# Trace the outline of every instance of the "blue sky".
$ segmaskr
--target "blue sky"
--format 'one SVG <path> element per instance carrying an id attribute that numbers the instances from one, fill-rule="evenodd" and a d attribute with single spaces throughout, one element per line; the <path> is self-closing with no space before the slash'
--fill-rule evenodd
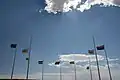
<path id="1" fill-rule="evenodd" d="M 25 55 L 22 54 L 21 51 L 22 48 L 28 48 L 29 46 L 29 38 L 32 33 L 33 37 L 33 41 L 32 46 L 30 73 L 34 73 L 39 71 L 41 66 L 37 64 L 37 61 L 43 59 L 45 60 L 45 72 L 52 72 L 53 70 L 48 64 L 49 62 L 53 62 L 59 58 L 58 55 L 63 55 L 63 53 L 87 53 L 87 50 L 93 48 L 92 36 L 94 35 L 96 40 L 97 45 L 101 44 L 105 44 L 107 51 L 108 54 L 110 58 L 120 58 L 119 50 L 120 40 L 119 33 L 120 35 L 120 26 L 119 28 L 120 22 L 119 24 L 120 18 L 120 9 L 117 7 L 103 7 L 95 6 L 93 7 L 89 10 L 83 12 L 77 11 L 73 11 L 66 13 L 54 14 L 52 13 L 50 14 L 45 11 L 39 13 L 38 10 L 45 7 L 45 5 L 44 1 L 40 0 L 11 0 L 13 1 L 5 0 L 1 0 L 0 3 L 0 37 L 1 35 L 0 44 L 0 73 L 1 75 L 6 74 L 4 75 L 9 75 L 11 71 L 11 66 L 12 61 L 13 53 L 10 47 L 11 42 L 12 43 L 17 43 L 18 45 L 17 57 L 16 61 L 15 70 L 15 74 L 25 74 L 26 72 L 26 66 Z"/>

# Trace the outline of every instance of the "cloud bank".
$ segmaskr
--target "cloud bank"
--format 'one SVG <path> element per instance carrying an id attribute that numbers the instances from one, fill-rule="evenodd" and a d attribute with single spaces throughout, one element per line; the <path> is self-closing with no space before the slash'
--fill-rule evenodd
<path id="1" fill-rule="evenodd" d="M 58 12 L 66 12 L 71 11 L 75 9 L 76 10 L 78 10 L 82 12 L 86 10 L 89 10 L 92 6 L 96 5 L 100 5 L 100 7 L 103 6 L 101 7 L 105 6 L 103 7 L 111 6 L 115 6 L 120 7 L 120 0 L 45 0 L 46 4 L 46 6 L 44 10 L 45 10 L 49 13 L 53 13 L 56 14 Z"/>
<path id="2" fill-rule="evenodd" d="M 85 68 L 85 70 L 88 65 L 89 67 L 89 57 L 91 61 L 91 65 L 93 69 L 96 69 L 96 59 L 95 55 L 81 54 L 68 54 L 66 55 L 60 55 L 58 56 L 58 60 L 56 61 L 61 61 L 61 64 L 60 65 L 65 68 L 69 68 L 72 66 L 68 63 L 71 61 L 75 61 L 76 65 L 77 68 L 80 69 Z M 109 62 L 111 68 L 118 68 L 120 65 L 118 62 L 119 62 L 119 59 L 117 58 L 108 58 Z M 106 60 L 105 56 L 101 55 L 98 55 L 98 59 L 100 67 L 103 68 L 107 68 L 106 61 Z M 60 66 L 53 64 L 56 62 L 52 62 L 52 63 L 47 64 L 51 66 L 55 66 L 59 67 Z"/>

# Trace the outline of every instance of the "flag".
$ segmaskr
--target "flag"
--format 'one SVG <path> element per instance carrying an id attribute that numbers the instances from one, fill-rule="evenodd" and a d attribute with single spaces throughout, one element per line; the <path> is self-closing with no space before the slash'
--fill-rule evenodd
<path id="1" fill-rule="evenodd" d="M 56 61 L 55 64 L 55 65 L 59 65 L 60 63 L 60 61 Z"/>
<path id="2" fill-rule="evenodd" d="M 90 54 L 94 54 L 94 49 L 90 50 L 88 50 L 89 55 Z"/>
<path id="3" fill-rule="evenodd" d="M 88 65 L 86 69 L 89 69 L 89 67 Z"/>
<path id="4" fill-rule="evenodd" d="M 71 61 L 70 64 L 75 64 L 75 62 L 73 61 Z"/>
<path id="5" fill-rule="evenodd" d="M 29 58 L 26 58 L 26 60 L 29 60 Z"/>
<path id="6" fill-rule="evenodd" d="M 22 53 L 28 53 L 29 49 L 24 49 L 23 48 Z"/>
<path id="7" fill-rule="evenodd" d="M 39 61 L 38 60 L 38 64 L 43 64 L 43 60 Z"/>
<path id="8" fill-rule="evenodd" d="M 10 47 L 12 48 L 16 48 L 17 46 L 17 44 L 11 44 Z"/>
<path id="9" fill-rule="evenodd" d="M 96 50 L 104 50 L 104 45 L 99 46 L 95 47 L 98 49 Z"/>

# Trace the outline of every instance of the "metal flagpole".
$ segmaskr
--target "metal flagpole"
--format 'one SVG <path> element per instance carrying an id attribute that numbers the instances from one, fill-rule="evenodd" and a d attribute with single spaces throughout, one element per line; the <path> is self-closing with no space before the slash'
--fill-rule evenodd
<path id="1" fill-rule="evenodd" d="M 14 54 L 13 59 L 14 57 L 12 67 L 11 78 L 12 80 L 13 76 L 14 70 L 16 58 L 17 48 L 15 48 Z"/>
<path id="2" fill-rule="evenodd" d="M 75 76 L 75 80 L 76 80 L 76 63 L 74 63 L 74 68 Z"/>
<path id="3" fill-rule="evenodd" d="M 109 63 L 106 50 L 104 46 L 104 50 L 106 58 L 108 68 L 110 80 L 112 80 L 112 77 L 109 65 Z"/>
<path id="4" fill-rule="evenodd" d="M 42 65 L 42 80 L 43 80 L 43 76 L 44 70 L 44 62 Z"/>
<path id="5" fill-rule="evenodd" d="M 60 61 L 56 61 L 55 64 L 55 65 L 59 65 L 60 66 L 59 69 L 60 67 L 60 72 L 59 76 L 61 77 L 59 77 L 60 79 L 61 80 L 62 80 L 61 72 L 61 68 Z"/>
<path id="6" fill-rule="evenodd" d="M 98 59 L 97 54 L 95 41 L 94 37 L 93 35 L 93 39 L 94 49 L 96 60 L 98 72 L 99 80 L 101 80 L 101 77 L 100 72 Z"/>
<path id="7" fill-rule="evenodd" d="M 29 71 L 30 63 L 30 59 L 31 49 L 32 39 L 32 35 L 30 38 L 30 42 L 28 55 L 28 62 L 27 71 L 26 80 L 28 80 Z"/>
<path id="8" fill-rule="evenodd" d="M 89 60 L 89 64 L 90 72 L 91 80 L 93 80 L 92 75 L 91 64 L 90 56 L 89 58 L 88 56 Z"/>
<path id="9" fill-rule="evenodd" d="M 61 69 L 61 65 L 59 63 L 60 67 L 60 80 L 62 80 Z"/>

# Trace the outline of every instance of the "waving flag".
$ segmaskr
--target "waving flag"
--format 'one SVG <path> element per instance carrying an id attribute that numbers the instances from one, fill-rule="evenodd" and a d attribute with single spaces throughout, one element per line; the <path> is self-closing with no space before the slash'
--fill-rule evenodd
<path id="1" fill-rule="evenodd" d="M 17 44 L 11 44 L 10 47 L 12 48 L 16 48 L 17 46 Z"/>
<path id="2" fill-rule="evenodd" d="M 60 61 L 56 61 L 55 64 L 55 65 L 59 65 L 60 63 Z"/>
<path id="3" fill-rule="evenodd" d="M 26 58 L 26 60 L 29 60 L 29 58 Z"/>
<path id="4" fill-rule="evenodd" d="M 38 64 L 43 64 L 43 60 L 39 61 L 38 60 Z"/>
<path id="5" fill-rule="evenodd" d="M 29 51 L 29 49 L 24 49 L 23 48 L 22 53 L 28 53 Z"/>
<path id="6" fill-rule="evenodd" d="M 89 55 L 90 54 L 94 54 L 94 49 L 90 50 L 88 50 Z"/>
<path id="7" fill-rule="evenodd" d="M 96 47 L 98 51 L 99 50 L 104 50 L 104 45 L 101 45 Z"/>
<path id="8" fill-rule="evenodd" d="M 86 69 L 87 69 L 88 71 L 89 67 L 88 65 Z"/>
<path id="9" fill-rule="evenodd" d="M 75 64 L 75 62 L 73 61 L 71 61 L 70 64 Z"/>

